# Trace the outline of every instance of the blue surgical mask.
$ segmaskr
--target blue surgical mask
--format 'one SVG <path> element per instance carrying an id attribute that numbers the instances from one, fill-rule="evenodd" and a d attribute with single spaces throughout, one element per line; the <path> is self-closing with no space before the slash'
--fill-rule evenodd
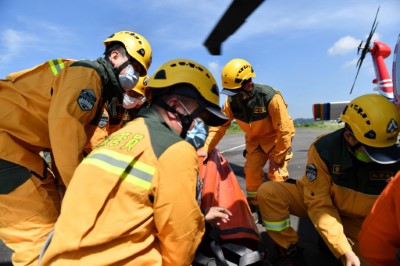
<path id="1" fill-rule="evenodd" d="M 129 64 L 127 67 L 125 74 L 119 74 L 119 80 L 120 84 L 124 91 L 128 91 L 132 89 L 137 83 L 140 75 L 139 74 L 133 67 L 133 66 Z"/>

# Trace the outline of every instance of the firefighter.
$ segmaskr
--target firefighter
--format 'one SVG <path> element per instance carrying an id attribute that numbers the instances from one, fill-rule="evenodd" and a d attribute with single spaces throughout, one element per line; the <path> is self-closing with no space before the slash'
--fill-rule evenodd
<path id="1" fill-rule="evenodd" d="M 0 129 L 0 239 L 13 250 L 12 261 L 13 265 L 36 265 L 40 250 L 48 233 L 52 230 L 59 213 L 61 199 L 55 185 L 56 181 L 68 185 L 75 169 L 83 157 L 82 151 L 91 136 L 87 130 L 89 124 L 97 125 L 101 115 L 103 105 L 116 100 L 122 102 L 124 92 L 130 90 L 137 82 L 139 76 L 145 76 L 150 65 L 152 52 L 148 41 L 141 35 L 128 31 L 114 33 L 104 41 L 105 49 L 104 58 L 99 58 L 95 61 L 60 59 L 50 60 L 33 68 L 10 74 L 0 82 L 0 100 L 1 122 Z M 44 160 L 39 154 L 43 151 L 51 151 L 62 180 L 53 178 Z"/>
<path id="2" fill-rule="evenodd" d="M 175 59 L 162 64 L 149 79 L 146 97 L 150 103 L 150 107 L 141 109 L 136 118 L 111 135 L 89 154 L 78 167 L 64 197 L 62 212 L 55 226 L 54 234 L 41 260 L 42 265 L 189 265 L 204 234 L 205 220 L 211 223 L 228 222 L 230 213 L 224 208 L 214 207 L 204 218 L 199 207 L 199 200 L 198 165 L 196 150 L 185 140 L 186 134 L 193 127 L 195 117 L 201 117 L 206 124 L 217 126 L 229 120 L 223 115 L 219 106 L 219 93 L 215 80 L 210 72 L 203 66 L 193 61 L 185 59 Z"/>
<path id="3" fill-rule="evenodd" d="M 292 261 L 293 265 L 302 260 L 302 251 L 298 244 L 298 234 L 290 225 L 290 213 L 299 217 L 308 217 L 314 225 L 322 239 L 333 255 L 341 260 L 344 265 L 363 265 L 365 261 L 360 257 L 357 238 L 362 222 L 369 212 L 376 199 L 385 187 L 388 181 L 400 168 L 400 149 L 397 138 L 399 132 L 400 118 L 398 112 L 392 103 L 383 96 L 376 94 L 367 94 L 353 99 L 344 110 L 339 119 L 345 123 L 344 127 L 319 138 L 310 146 L 307 163 L 303 177 L 299 180 L 289 179 L 282 183 L 268 182 L 264 183 L 258 190 L 257 195 L 264 225 L 269 235 L 279 248 L 280 256 L 279 261 L 287 263 Z"/>
<path id="4" fill-rule="evenodd" d="M 359 235 L 360 251 L 363 257 L 370 263 L 375 266 L 400 265 L 400 210 L 399 206 L 400 202 L 400 170 L 394 179 L 392 179 L 381 194 L 376 201 L 369 214 L 364 221 Z"/>
<path id="5" fill-rule="evenodd" d="M 222 71 L 222 82 L 223 90 L 220 92 L 228 96 L 222 110 L 229 119 L 227 123 L 219 127 L 211 127 L 205 144 L 202 150 L 208 154 L 217 146 L 234 118 L 240 128 L 245 132 L 246 147 L 244 154 L 246 159 L 244 170 L 246 178 L 246 189 L 248 202 L 252 207 L 257 205 L 256 194 L 258 188 L 264 181 L 264 173 L 263 169 L 267 161 L 269 161 L 268 176 L 269 180 L 276 181 L 283 181 L 288 178 L 287 163 L 292 157 L 291 145 L 295 130 L 293 122 L 288 113 L 287 106 L 281 94 L 276 90 L 269 86 L 265 85 L 255 84 L 252 80 L 256 75 L 251 64 L 246 60 L 235 58 L 228 62 L 224 67 Z"/>

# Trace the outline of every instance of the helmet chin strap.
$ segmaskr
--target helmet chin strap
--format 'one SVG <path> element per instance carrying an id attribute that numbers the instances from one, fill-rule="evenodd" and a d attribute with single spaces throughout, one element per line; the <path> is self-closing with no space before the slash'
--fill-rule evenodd
<path id="1" fill-rule="evenodd" d="M 113 69 L 112 69 L 115 76 L 118 82 L 121 92 L 124 93 L 124 91 L 120 82 L 119 78 L 118 78 L 120 73 L 121 73 L 122 70 L 130 64 L 129 60 L 128 60 L 122 64 L 118 67 L 114 67 L 113 65 Z M 122 99 L 119 99 L 120 103 Z"/>
<path id="2" fill-rule="evenodd" d="M 365 163 L 373 162 L 373 160 L 366 154 L 362 152 L 357 151 L 358 148 L 362 147 L 362 145 L 359 141 L 358 143 L 353 146 L 352 146 L 348 143 L 349 150 L 350 150 L 354 157 L 360 161 L 364 162 Z"/>
<path id="3" fill-rule="evenodd" d="M 113 67 L 113 71 L 116 76 L 117 78 L 118 76 L 124 68 L 128 66 L 130 63 L 130 61 L 128 60 L 126 61 L 118 67 Z"/>
<path id="4" fill-rule="evenodd" d="M 354 153 L 355 155 L 356 150 L 362 146 L 363 145 L 359 142 L 356 144 L 352 146 L 351 146 L 347 141 L 348 145 L 349 148 L 353 155 Z"/>
<path id="5" fill-rule="evenodd" d="M 160 101 L 155 101 L 154 103 L 162 108 L 167 111 L 178 115 L 178 116 L 181 121 L 182 126 L 182 130 L 180 136 L 181 138 L 185 139 L 188 131 L 195 118 L 199 115 L 198 114 L 202 112 L 204 108 L 200 105 L 195 109 L 192 113 L 184 115 L 185 114 L 180 113 L 170 106 L 164 102 Z"/>

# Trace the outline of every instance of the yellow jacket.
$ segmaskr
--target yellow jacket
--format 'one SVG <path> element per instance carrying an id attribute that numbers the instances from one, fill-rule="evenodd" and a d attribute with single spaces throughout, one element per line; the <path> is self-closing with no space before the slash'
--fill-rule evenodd
<path id="1" fill-rule="evenodd" d="M 112 118 L 109 113 L 107 104 L 104 104 L 102 113 L 98 124 L 90 124 L 87 131 L 89 136 L 92 136 L 86 146 L 84 150 L 85 155 L 89 154 L 95 147 L 107 138 L 111 134 L 119 129 L 123 126 L 123 122 L 122 118 Z"/>
<path id="2" fill-rule="evenodd" d="M 190 265 L 205 230 L 204 218 L 200 210 L 196 197 L 198 181 L 198 161 L 196 152 L 190 144 L 179 137 L 177 133 L 168 127 L 160 116 L 150 107 L 139 112 L 140 117 L 128 123 L 121 129 L 111 135 L 86 157 L 76 171 L 64 198 L 61 214 L 55 226 L 54 236 L 44 256 L 42 265 Z"/>
<path id="3" fill-rule="evenodd" d="M 344 232 L 343 226 L 341 222 L 344 217 L 353 221 L 353 231 L 359 232 L 363 220 L 369 213 L 376 199 L 386 185 L 388 180 L 400 169 L 400 163 L 382 165 L 375 163 L 364 163 L 357 160 L 349 151 L 345 140 L 343 134 L 344 129 L 340 129 L 332 133 L 317 139 L 311 146 L 308 153 L 308 159 L 305 174 L 296 184 L 303 198 L 308 210 L 308 215 L 319 233 L 323 238 L 335 256 L 340 257 L 352 248 Z M 353 243 L 357 239 L 352 239 Z"/>
<path id="4" fill-rule="evenodd" d="M 265 153 L 270 153 L 269 157 L 274 159 L 277 164 L 283 164 L 285 157 L 290 151 L 292 138 L 295 134 L 295 128 L 292 120 L 288 113 L 287 106 L 282 96 L 279 92 L 268 86 L 264 85 L 255 84 L 251 94 L 251 98 L 247 104 L 237 99 L 237 95 L 227 98 L 221 111 L 229 118 L 229 121 L 223 125 L 218 127 L 210 127 L 209 134 L 203 149 L 209 153 L 216 147 L 230 125 L 233 119 L 235 119 L 240 128 L 245 132 L 246 151 L 251 152 L 260 146 Z"/>
<path id="5" fill-rule="evenodd" d="M 111 67 L 100 57 L 97 61 L 59 59 L 51 60 L 33 68 L 10 74 L 5 79 L 0 81 L 0 158 L 26 167 L 39 175 L 43 175 L 44 169 L 44 163 L 38 152 L 46 150 L 53 153 L 57 167 L 64 182 L 67 186 L 75 169 L 83 157 L 82 151 L 87 142 L 87 126 L 96 117 L 101 117 L 98 108 L 102 106 L 102 102 L 106 101 L 114 96 L 122 99 L 122 93 Z"/>

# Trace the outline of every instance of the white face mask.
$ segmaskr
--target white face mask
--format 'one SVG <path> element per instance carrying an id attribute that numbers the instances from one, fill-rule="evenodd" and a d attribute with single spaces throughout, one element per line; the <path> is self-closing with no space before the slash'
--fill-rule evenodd
<path id="1" fill-rule="evenodd" d="M 132 97 L 130 96 L 125 93 L 123 99 L 123 108 L 127 109 L 131 109 L 142 103 L 144 103 L 143 102 L 134 97 Z"/>
<path id="2" fill-rule="evenodd" d="M 140 75 L 139 74 L 133 67 L 132 65 L 128 65 L 126 70 L 125 74 L 120 74 L 119 76 L 119 80 L 121 87 L 125 90 L 123 91 L 128 91 L 132 89 L 137 83 Z"/>

